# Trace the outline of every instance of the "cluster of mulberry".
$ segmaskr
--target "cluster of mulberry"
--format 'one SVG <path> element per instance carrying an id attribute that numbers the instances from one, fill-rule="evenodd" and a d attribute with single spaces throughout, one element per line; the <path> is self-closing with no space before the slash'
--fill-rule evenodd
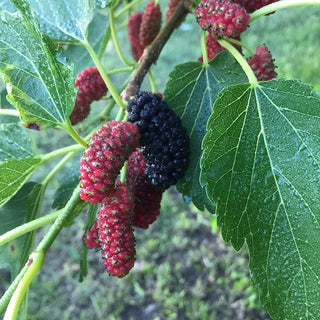
<path id="1" fill-rule="evenodd" d="M 141 141 L 145 141 L 145 135 L 143 139 L 139 126 L 133 123 L 113 120 L 106 123 L 93 135 L 80 161 L 80 199 L 94 203 L 100 203 L 101 205 L 96 222 L 87 230 L 83 240 L 89 249 L 100 249 L 103 259 L 103 263 L 108 273 L 120 278 L 128 274 L 134 264 L 135 250 L 134 227 L 145 229 L 156 220 L 160 212 L 160 205 L 164 189 L 155 188 L 146 175 L 147 169 L 147 163 L 138 146 L 142 148 Z M 181 141 L 175 146 L 174 139 L 182 139 L 181 134 L 176 134 L 170 139 L 166 141 L 174 152 L 172 161 L 180 158 L 176 156 L 180 149 Z M 126 182 L 120 182 L 116 180 L 126 160 Z M 163 117 L 169 121 L 171 127 L 179 125 L 178 120 L 171 121 L 172 115 L 170 111 L 170 117 Z M 169 132 L 186 132 L 180 129 L 173 131 L 169 128 Z M 161 107 L 164 114 L 169 111 Z M 175 172 L 181 172 L 175 166 Z M 156 95 L 160 102 L 161 97 Z M 173 171 L 173 177 L 177 178 Z"/>
<path id="2" fill-rule="evenodd" d="M 127 27 L 127 31 L 132 55 L 135 61 L 138 61 L 141 56 L 143 52 L 145 47 L 151 43 L 155 38 L 159 32 L 161 27 L 161 11 L 159 5 L 155 5 L 155 1 L 151 1 L 147 3 L 143 12 L 136 12 L 131 15 L 128 20 Z"/>
<path id="3" fill-rule="evenodd" d="M 195 11 L 196 19 L 200 27 L 208 32 L 206 39 L 206 47 L 209 61 L 213 59 L 218 53 L 225 49 L 219 44 L 218 40 L 223 37 L 240 41 L 241 33 L 246 30 L 250 17 L 248 13 L 252 12 L 278 0 L 202 0 Z M 266 81 L 276 77 L 275 66 L 270 52 L 266 46 L 258 46 L 256 49 L 256 53 L 248 58 L 247 61 L 256 75 L 258 81 Z M 242 54 L 241 47 L 235 44 L 233 44 L 238 51 Z M 198 61 L 203 62 L 203 57 L 199 57 Z"/>
<path id="4" fill-rule="evenodd" d="M 171 185 L 175 185 L 183 175 L 189 163 L 189 155 L 190 151 L 189 144 L 189 139 L 184 128 L 182 126 L 180 118 L 168 107 L 168 105 L 159 95 L 141 91 L 130 100 L 127 106 L 128 116 L 128 120 L 138 126 L 141 137 L 140 142 L 141 152 L 146 161 L 146 165 L 145 174 L 153 186 L 162 190 L 168 189 Z"/>
<path id="5" fill-rule="evenodd" d="M 78 91 L 74 108 L 70 116 L 69 117 L 72 125 L 74 125 L 85 119 L 88 115 L 90 111 L 90 106 L 93 101 L 97 101 L 101 99 L 106 93 L 108 89 L 97 68 L 95 67 L 89 67 L 78 74 L 75 80 L 75 86 L 78 87 Z"/>

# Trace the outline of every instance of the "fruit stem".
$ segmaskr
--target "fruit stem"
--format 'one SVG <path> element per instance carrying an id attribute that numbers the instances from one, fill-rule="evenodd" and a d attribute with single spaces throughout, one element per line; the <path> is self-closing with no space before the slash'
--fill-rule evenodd
<path id="1" fill-rule="evenodd" d="M 115 16 L 116 21 L 122 14 L 126 12 L 137 4 L 141 2 L 141 0 L 136 0 L 132 1 L 124 7 L 117 13 L 116 12 Z"/>
<path id="2" fill-rule="evenodd" d="M 155 83 L 151 70 L 148 70 L 148 76 L 151 87 L 151 90 L 154 94 L 156 91 L 156 87 Z"/>
<path id="3" fill-rule="evenodd" d="M 28 261 L 26 265 L 27 269 L 25 273 L 21 279 L 16 289 L 11 298 L 5 314 L 3 320 L 12 320 L 16 319 L 19 311 L 19 307 L 26 291 L 28 288 L 32 280 L 36 275 L 40 269 L 44 262 L 44 258 L 45 256 L 43 251 L 34 251 L 30 256 Z"/>
<path id="4" fill-rule="evenodd" d="M 116 102 L 122 109 L 126 109 L 126 105 L 124 103 L 121 99 L 119 94 L 110 79 L 103 66 L 95 52 L 90 43 L 86 40 L 86 41 L 82 43 L 83 45 L 86 49 L 91 57 L 97 68 L 107 87 L 113 98 Z"/>
<path id="5" fill-rule="evenodd" d="M 122 183 L 125 182 L 126 178 L 127 166 L 127 161 L 126 161 L 123 166 L 121 170 L 120 180 Z"/>
<path id="6" fill-rule="evenodd" d="M 74 140 L 84 147 L 88 146 L 87 145 L 86 141 L 82 138 L 74 128 L 71 123 L 70 119 L 67 119 L 65 123 L 61 124 L 61 127 L 65 129 Z"/>
<path id="7" fill-rule="evenodd" d="M 19 112 L 17 110 L 11 109 L 0 109 L 0 115 L 6 115 L 15 116 L 19 117 Z"/>
<path id="8" fill-rule="evenodd" d="M 61 212 L 63 210 L 59 210 L 57 211 L 47 215 L 31 221 L 17 227 L 5 233 L 0 236 L 0 246 L 1 246 L 14 239 L 20 236 L 39 228 L 50 223 L 54 222 Z"/>
<path id="9" fill-rule="evenodd" d="M 131 65 L 130 67 L 126 67 L 114 69 L 108 72 L 108 74 L 109 76 L 115 74 L 125 72 L 133 71 L 133 67 Z"/>
<path id="10" fill-rule="evenodd" d="M 250 14 L 250 18 L 249 23 L 255 20 L 260 17 L 281 9 L 297 6 L 304 5 L 311 5 L 320 4 L 320 0 L 283 0 L 281 1 L 275 2 L 265 6 L 257 10 Z"/>
<path id="11" fill-rule="evenodd" d="M 243 42 L 235 39 L 229 38 L 226 40 L 230 43 L 232 43 L 242 47 L 246 49 L 251 55 L 255 54 L 255 50 L 254 50 L 246 44 Z"/>
<path id="12" fill-rule="evenodd" d="M 219 44 L 230 52 L 240 65 L 246 74 L 247 78 L 248 76 L 249 83 L 253 85 L 254 86 L 258 86 L 258 81 L 253 71 L 245 59 L 235 47 L 231 44 L 225 40 L 221 40 L 223 39 L 219 40 L 218 39 Z"/>
<path id="13" fill-rule="evenodd" d="M 121 61 L 128 66 L 134 66 L 135 64 L 135 62 L 130 62 L 126 60 L 121 50 L 117 37 L 115 27 L 114 9 L 112 8 L 110 8 L 109 15 L 109 24 L 111 31 L 111 35 L 118 55 Z"/>
<path id="14" fill-rule="evenodd" d="M 201 48 L 203 60 L 203 65 L 207 66 L 209 62 L 208 57 L 206 42 L 206 33 L 203 29 L 201 32 Z"/>

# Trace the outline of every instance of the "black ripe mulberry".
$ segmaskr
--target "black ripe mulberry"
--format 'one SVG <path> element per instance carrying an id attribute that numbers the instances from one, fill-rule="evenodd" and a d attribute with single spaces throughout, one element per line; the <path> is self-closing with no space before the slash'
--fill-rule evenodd
<path id="1" fill-rule="evenodd" d="M 189 152 L 190 154 L 189 140 L 186 131 L 182 126 L 180 118 L 171 110 L 166 102 L 157 94 L 141 91 L 130 100 L 127 106 L 128 114 L 128 120 L 138 126 L 141 137 L 140 140 L 140 149 L 146 161 L 146 165 L 145 174 L 154 187 L 164 190 L 168 189 L 171 185 L 175 185 L 183 175 L 189 163 Z"/>

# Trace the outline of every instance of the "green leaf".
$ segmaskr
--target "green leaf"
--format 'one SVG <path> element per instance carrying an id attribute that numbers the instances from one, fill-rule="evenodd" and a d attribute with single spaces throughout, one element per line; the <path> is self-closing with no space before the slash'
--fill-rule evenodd
<path id="1" fill-rule="evenodd" d="M 94 66 L 92 59 L 88 52 L 84 47 L 74 44 L 69 44 L 65 51 L 65 55 L 74 63 L 74 74 L 75 76 L 80 72 L 90 66 Z M 104 36 L 108 24 L 108 20 L 106 16 L 101 14 L 97 13 L 94 17 L 88 28 L 88 40 L 91 45 L 96 53 L 98 54 L 100 48 L 101 42 Z"/>
<path id="2" fill-rule="evenodd" d="M 39 218 L 43 200 L 46 188 L 41 184 L 36 184 L 28 196 L 26 208 L 26 214 L 25 223 Z M 21 264 L 21 269 L 27 261 L 29 256 L 32 251 L 34 244 L 35 240 L 36 230 L 35 230 L 28 233 L 25 237 L 22 253 L 20 260 Z"/>
<path id="3" fill-rule="evenodd" d="M 118 0 L 95 0 L 95 1 L 97 8 L 103 9 L 107 7 L 114 7 L 116 5 L 117 1 Z"/>
<path id="4" fill-rule="evenodd" d="M 0 206 L 4 205 L 11 198 L 15 195 L 25 182 L 36 169 L 42 164 L 42 160 L 38 158 L 25 158 L 23 159 L 7 159 L 2 163 L 0 165 Z"/>
<path id="5" fill-rule="evenodd" d="M 196 207 L 200 210 L 208 209 L 209 211 L 214 212 L 214 207 L 207 198 L 205 193 L 199 182 L 200 170 L 201 143 L 206 131 L 206 124 L 208 119 L 212 112 L 212 107 L 218 93 L 225 87 L 231 84 L 241 83 L 248 80 L 242 70 L 232 57 L 228 52 L 223 52 L 214 58 L 207 67 L 198 62 L 190 62 L 176 66 L 174 70 L 169 74 L 170 79 L 166 86 L 164 93 L 164 98 L 177 115 L 181 117 L 182 123 L 186 129 L 190 139 L 191 154 L 190 163 L 185 175 L 178 183 L 177 188 L 184 196 L 185 200 L 192 200 Z"/>
<path id="6" fill-rule="evenodd" d="M 43 128 L 52 127 L 64 123 L 72 111 L 76 95 L 76 90 L 74 87 L 73 69 L 69 62 L 63 57 L 60 50 L 56 48 L 49 38 L 42 35 L 39 29 L 38 23 L 25 1 L 15 1 L 24 6 L 21 15 L 2 12 L 2 16 L 0 20 L 0 73 L 2 73 L 7 84 L 8 94 L 7 98 L 13 106 L 19 110 L 22 121 L 27 124 L 32 123 L 36 123 Z"/>
<path id="7" fill-rule="evenodd" d="M 64 176 L 62 180 L 59 183 L 59 187 L 56 191 L 54 196 L 54 200 L 52 206 L 53 209 L 62 209 L 67 203 L 72 195 L 73 192 L 79 183 L 79 167 L 75 168 L 73 168 L 69 170 L 68 174 Z"/>
<path id="8" fill-rule="evenodd" d="M 33 143 L 27 132 L 27 129 L 23 128 L 17 124 L 13 123 L 8 124 L 0 124 L 0 162 L 1 162 L 8 158 L 25 158 L 34 156 Z"/>
<path id="9" fill-rule="evenodd" d="M 253 282 L 259 289 L 262 301 L 274 319 L 288 320 L 305 319 L 320 319 L 320 292 L 319 288 L 320 272 L 319 266 L 320 242 L 320 99 L 314 96 L 310 87 L 297 81 L 278 79 L 260 83 L 256 88 L 248 84 L 230 86 L 223 90 L 215 102 L 214 111 L 208 122 L 208 131 L 203 142 L 203 148 L 201 181 L 212 201 L 217 201 L 218 224 L 221 228 L 223 238 L 239 250 L 246 240 L 249 248 L 250 258 L 250 266 Z"/>
<path id="10" fill-rule="evenodd" d="M 3 206 L 0 209 L 0 235 L 1 235 L 14 228 L 19 226 L 24 223 L 25 223 L 26 207 L 28 196 L 36 183 L 30 182 L 25 184 L 13 198 Z M 14 277 L 19 272 L 20 266 L 20 260 L 22 253 L 22 249 L 24 244 L 25 236 L 23 236 L 13 240 L 6 244 L 0 247 L 0 268 L 6 269 L 11 271 L 11 276 Z"/>
<path id="11" fill-rule="evenodd" d="M 36 15 L 40 23 L 41 31 L 46 34 L 51 38 L 61 41 L 84 41 L 86 38 L 86 34 L 87 28 L 92 19 L 94 14 L 95 4 L 94 0 L 56 0 L 52 1 L 34 0 L 29 0 L 30 4 Z"/>

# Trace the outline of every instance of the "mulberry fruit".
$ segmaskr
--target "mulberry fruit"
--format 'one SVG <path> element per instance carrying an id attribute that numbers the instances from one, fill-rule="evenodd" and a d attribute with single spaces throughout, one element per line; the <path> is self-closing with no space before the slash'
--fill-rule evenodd
<path id="1" fill-rule="evenodd" d="M 258 81 L 265 81 L 270 80 L 276 77 L 278 75 L 275 71 L 274 59 L 272 59 L 272 56 L 270 52 L 266 46 L 258 46 L 256 49 L 256 54 L 251 56 L 247 59 L 248 64 L 250 65 L 256 76 Z"/>
<path id="2" fill-rule="evenodd" d="M 133 190 L 134 202 L 134 214 L 132 220 L 132 226 L 141 228 L 145 229 L 156 220 L 160 212 L 160 205 L 162 197 L 163 192 L 158 189 L 153 187 L 149 180 L 146 177 L 144 173 L 145 171 L 146 163 L 138 147 L 137 150 L 131 154 L 128 160 L 127 165 L 127 172 L 126 179 L 129 187 Z"/>
<path id="3" fill-rule="evenodd" d="M 240 6 L 240 5 L 229 0 L 202 0 L 199 5 L 195 12 L 196 18 L 198 23 L 202 29 L 207 31 L 212 34 L 218 36 L 223 36 L 233 38 L 239 37 L 242 32 L 246 30 L 250 17 L 244 8 Z"/>
<path id="4" fill-rule="evenodd" d="M 80 161 L 80 187 L 81 185 L 80 195 L 81 199 L 93 203 L 98 203 L 110 193 L 114 188 L 115 179 L 118 175 L 121 168 L 130 155 L 135 150 L 139 143 L 140 134 L 137 126 L 132 123 L 112 120 L 108 122 L 99 129 L 92 137 Z"/>
<path id="5" fill-rule="evenodd" d="M 121 278 L 128 274 L 130 270 L 134 265 L 135 253 L 135 240 L 131 222 L 133 213 L 134 202 L 130 190 L 125 183 L 119 183 L 116 184 L 116 190 L 104 200 L 98 214 L 98 230 L 102 256 L 104 260 L 103 263 L 108 273 L 119 278 Z"/>
<path id="6" fill-rule="evenodd" d="M 91 228 L 87 229 L 86 232 L 85 236 L 83 238 L 84 243 L 87 245 L 88 249 L 99 248 L 100 248 L 100 245 L 98 231 L 98 223 L 99 222 L 95 221 Z"/>
<path id="7" fill-rule="evenodd" d="M 96 67 L 89 67 L 78 74 L 75 81 L 75 86 L 78 87 L 78 91 L 74 108 L 70 116 L 69 117 L 72 125 L 74 125 L 86 118 L 90 111 L 90 104 L 95 100 L 100 100 L 104 96 L 107 91 L 107 87 L 98 70 Z"/>
<path id="8" fill-rule="evenodd" d="M 146 4 L 143 14 L 140 28 L 139 37 L 141 46 L 144 48 L 150 44 L 155 38 L 159 32 L 160 31 L 161 23 L 161 12 L 160 7 L 159 5 L 155 5 L 155 1 L 151 1 Z"/>
<path id="9" fill-rule="evenodd" d="M 145 174 L 154 187 L 164 190 L 175 184 L 183 175 L 189 163 L 189 155 L 190 151 L 189 144 L 189 139 L 184 128 L 182 126 L 180 118 L 169 108 L 167 103 L 157 94 L 151 94 L 141 91 L 134 98 L 130 100 L 127 106 L 128 114 L 128 120 L 138 126 L 141 137 L 140 142 L 141 151 L 146 161 L 146 165 Z"/>
<path id="10" fill-rule="evenodd" d="M 130 45 L 131 49 L 131 54 L 135 61 L 138 61 L 142 54 L 144 50 L 144 47 L 140 44 L 140 40 L 139 35 L 143 12 L 136 12 L 131 15 L 128 20 L 127 27 L 127 31 Z"/>

